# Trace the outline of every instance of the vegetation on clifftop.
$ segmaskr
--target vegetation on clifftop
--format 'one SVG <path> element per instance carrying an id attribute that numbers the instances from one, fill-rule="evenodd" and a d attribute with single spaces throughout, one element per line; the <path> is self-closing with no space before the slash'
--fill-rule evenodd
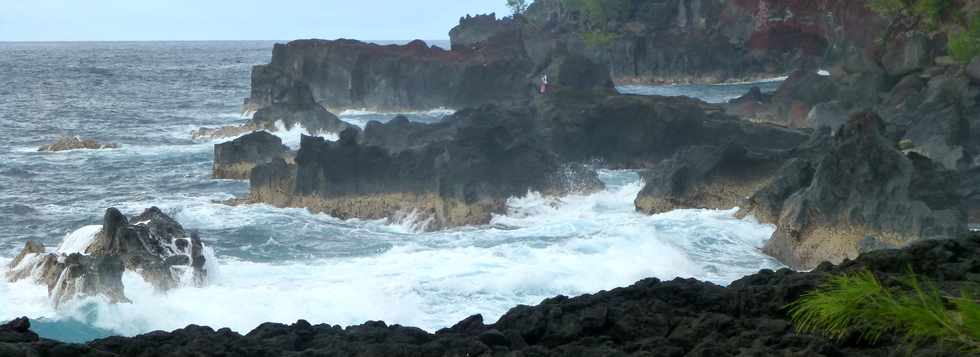
<path id="1" fill-rule="evenodd" d="M 945 296 L 934 283 L 927 282 L 910 273 L 899 279 L 896 288 L 886 287 L 870 270 L 857 273 L 832 277 L 820 287 L 789 306 L 790 316 L 800 333 L 818 333 L 840 340 L 854 337 L 874 344 L 884 335 L 894 333 L 904 337 L 906 343 L 913 346 L 934 342 L 946 347 L 968 352 L 980 352 L 980 305 L 973 294 L 964 291 L 960 297 Z"/>
<path id="2" fill-rule="evenodd" d="M 869 0 L 869 7 L 876 12 L 887 17 L 914 19 L 917 26 L 924 31 L 942 31 L 947 33 L 948 39 L 948 53 L 956 60 L 963 63 L 968 62 L 980 54 L 980 14 L 970 14 L 961 2 L 954 0 Z"/>

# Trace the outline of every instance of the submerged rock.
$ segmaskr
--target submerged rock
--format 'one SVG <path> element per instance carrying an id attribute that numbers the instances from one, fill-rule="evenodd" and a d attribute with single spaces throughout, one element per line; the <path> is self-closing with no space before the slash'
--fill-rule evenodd
<path id="1" fill-rule="evenodd" d="M 768 185 L 754 195 L 740 214 L 752 214 L 764 222 L 776 224 L 778 228 L 764 250 L 787 265 L 799 269 L 810 269 L 825 261 L 836 263 L 857 256 L 866 237 L 873 237 L 877 246 L 902 247 L 919 240 L 953 238 L 962 234 L 966 223 L 958 192 L 959 176 L 915 152 L 906 155 L 897 149 L 897 142 L 887 137 L 882 121 L 872 112 L 854 115 L 836 134 L 830 147 L 822 154 L 788 163 Z"/>
<path id="2" fill-rule="evenodd" d="M 83 139 L 77 136 L 65 136 L 60 138 L 52 144 L 42 146 L 37 150 L 40 152 L 53 152 L 83 149 L 112 149 L 119 148 L 119 145 L 111 143 L 103 144 L 91 139 Z"/>
<path id="3" fill-rule="evenodd" d="M 270 162 L 274 159 L 287 157 L 289 152 L 288 147 L 284 146 L 280 138 L 265 131 L 257 131 L 228 142 L 214 145 L 213 179 L 232 179 L 247 180 L 253 168 L 257 165 Z"/>
<path id="4" fill-rule="evenodd" d="M 819 286 L 833 275 L 869 270 L 891 287 L 911 269 L 933 281 L 949 296 L 977 282 L 975 271 L 980 270 L 980 235 L 954 240 L 918 242 L 902 250 L 875 251 L 837 266 L 825 264 L 810 272 L 763 270 L 724 287 L 691 279 L 660 280 L 647 278 L 632 285 L 571 298 L 562 296 L 547 299 L 534 306 L 516 306 L 491 325 L 478 314 L 431 334 L 417 328 L 372 321 L 344 328 L 300 320 L 293 324 L 265 323 L 244 335 L 232 331 L 192 325 L 170 332 L 159 331 L 132 337 L 111 337 L 92 341 L 84 345 L 63 343 L 42 339 L 29 330 L 30 322 L 23 318 L 0 326 L 0 354 L 59 356 L 136 356 L 227 356 L 231 355 L 284 356 L 617 356 L 890 356 L 905 354 L 919 356 L 957 356 L 962 354 L 928 340 L 914 346 L 892 333 L 886 333 L 874 344 L 854 339 L 840 341 L 817 335 L 796 333 L 785 307 Z"/>
<path id="5" fill-rule="evenodd" d="M 91 235 L 71 234 L 54 253 L 46 253 L 43 246 L 30 241 L 10 265 L 5 275 L 8 281 L 32 279 L 48 287 L 49 295 L 56 306 L 79 296 L 103 296 L 114 302 L 127 302 L 121 278 L 124 271 L 132 271 L 141 275 L 143 279 L 159 290 L 165 291 L 183 284 L 201 285 L 206 283 L 207 277 L 203 244 L 195 232 L 188 237 L 181 225 L 154 206 L 129 220 L 113 207 L 106 211 L 101 229 L 91 231 Z"/>

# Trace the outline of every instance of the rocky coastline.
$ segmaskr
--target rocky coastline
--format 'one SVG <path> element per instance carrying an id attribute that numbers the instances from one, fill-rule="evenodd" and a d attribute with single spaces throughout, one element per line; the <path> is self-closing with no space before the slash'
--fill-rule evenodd
<path id="1" fill-rule="evenodd" d="M 877 342 L 837 341 L 818 335 L 797 333 L 785 307 L 818 286 L 830 276 L 865 271 L 873 272 L 888 285 L 897 284 L 910 269 L 934 280 L 951 296 L 979 281 L 980 235 L 957 239 L 921 241 L 901 250 L 878 250 L 835 266 L 825 262 L 810 272 L 764 270 L 738 280 L 725 287 L 690 279 L 644 279 L 630 286 L 577 297 L 560 296 L 544 300 L 537 306 L 516 306 L 494 323 L 488 325 L 480 315 L 471 316 L 448 328 L 431 333 L 420 329 L 372 321 L 359 325 L 345 327 L 299 321 L 292 324 L 265 323 L 244 335 L 234 331 L 193 325 L 170 332 L 159 331 L 132 337 L 111 337 L 80 344 L 68 344 L 41 338 L 30 330 L 30 323 L 25 317 L 0 325 L 0 354 L 8 356 L 205 356 L 299 356 L 303 355 L 356 356 L 730 356 L 750 355 L 853 356 L 891 356 L 905 354 L 920 356 L 961 356 L 936 344 L 909 345 L 897 335 L 887 334 Z"/>
<path id="2" fill-rule="evenodd" d="M 555 297 L 535 306 L 517 306 L 492 325 L 476 315 L 435 333 L 376 321 L 344 328 L 299 321 L 291 325 L 267 323 L 246 334 L 198 326 L 131 337 L 110 337 L 79 346 L 38 338 L 25 318 L 0 326 L 0 355 L 93 356 L 139 355 L 582 356 L 633 355 L 694 356 L 759 355 L 890 356 L 905 352 L 926 356 L 956 355 L 931 344 L 912 346 L 890 334 L 875 344 L 796 333 L 785 307 L 833 275 L 868 269 L 891 285 L 910 269 L 936 281 L 944 291 L 957 293 L 980 280 L 980 238 L 967 227 L 980 223 L 980 69 L 980 58 L 961 64 L 934 41 L 946 31 L 903 27 L 907 19 L 881 16 L 860 2 L 840 0 L 795 1 L 757 0 L 717 2 L 694 0 L 638 1 L 600 21 L 560 0 L 537 0 L 523 15 L 499 19 L 494 14 L 463 18 L 452 31 L 449 51 L 417 41 L 402 45 L 379 45 L 350 40 L 301 40 L 275 46 L 270 64 L 253 67 L 250 97 L 243 108 L 254 116 L 243 125 L 195 130 L 194 138 L 238 138 L 214 146 L 214 179 L 249 180 L 249 194 L 231 202 L 301 208 L 339 218 L 414 220 L 418 229 L 433 230 L 488 224 L 494 215 L 507 213 L 507 200 L 534 192 L 553 197 L 601 190 L 597 168 L 640 170 L 645 186 L 633 202 L 638 213 L 650 215 L 688 208 L 731 209 L 777 228 L 762 250 L 793 270 L 761 271 L 724 287 L 688 279 L 646 279 L 628 287 L 573 298 Z M 137 272 L 162 292 L 183 284 L 206 284 L 204 244 L 156 207 L 130 219 L 110 208 L 101 227 L 81 249 L 48 251 L 30 241 L 8 268 L 7 280 L 33 279 L 47 287 L 54 304 L 82 295 L 102 295 L 114 302 L 127 302 L 120 276 L 125 270 Z M 757 90 L 718 106 L 689 98 L 617 94 L 614 83 L 721 82 L 767 77 L 790 74 L 777 91 L 768 95 Z M 400 117 L 359 127 L 344 122 L 332 113 L 354 108 L 393 113 L 435 108 L 459 109 L 438 123 L 422 124 Z M 296 127 L 307 131 L 295 153 L 269 132 Z"/>

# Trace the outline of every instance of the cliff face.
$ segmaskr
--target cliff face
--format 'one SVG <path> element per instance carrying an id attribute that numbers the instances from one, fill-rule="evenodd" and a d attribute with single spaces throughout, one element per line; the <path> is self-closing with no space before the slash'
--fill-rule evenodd
<path id="1" fill-rule="evenodd" d="M 614 79 L 618 82 L 710 82 L 745 80 L 784 74 L 804 65 L 830 64 L 838 62 L 847 48 L 869 46 L 887 23 L 875 15 L 860 1 L 836 0 L 699 0 L 625 1 L 614 15 L 598 19 L 563 0 L 539 0 L 532 5 L 526 15 L 525 43 L 529 54 L 538 62 L 549 54 L 549 46 L 561 46 L 608 65 Z"/>
<path id="2" fill-rule="evenodd" d="M 253 68 L 251 95 L 246 104 L 246 110 L 257 110 L 271 105 L 298 81 L 307 85 L 318 103 L 333 111 L 349 109 L 365 109 L 381 111 L 405 111 L 431 109 L 443 107 L 460 108 L 490 103 L 515 103 L 527 97 L 534 86 L 528 76 L 532 66 L 519 47 L 502 45 L 488 50 L 448 51 L 435 47 L 428 47 L 423 41 L 415 41 L 403 46 L 392 45 L 384 46 L 349 40 L 301 40 L 275 46 L 271 63 Z M 520 43 L 515 39 L 509 38 L 500 40 Z"/>

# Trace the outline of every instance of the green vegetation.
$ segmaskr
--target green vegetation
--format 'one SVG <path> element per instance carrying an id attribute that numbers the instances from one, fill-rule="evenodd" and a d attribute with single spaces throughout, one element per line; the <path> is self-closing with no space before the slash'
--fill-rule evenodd
<path id="1" fill-rule="evenodd" d="M 898 17 L 915 18 L 922 30 L 929 31 L 942 30 L 948 32 L 948 49 L 951 56 L 961 62 L 970 62 L 975 56 L 980 55 L 980 14 L 974 14 L 967 23 L 967 16 L 954 0 L 869 0 L 869 8 L 878 13 L 890 17 Z M 965 24 L 966 29 L 962 29 L 958 26 L 949 26 Z"/>
<path id="2" fill-rule="evenodd" d="M 630 0 L 561 0 L 564 7 L 569 10 L 579 12 L 584 18 L 588 31 L 584 33 L 583 37 L 587 44 L 591 46 L 601 46 L 609 44 L 618 38 L 619 34 L 614 31 L 609 31 L 607 28 L 612 20 L 622 19 L 628 17 L 630 9 Z"/>
<path id="3" fill-rule="evenodd" d="M 514 15 L 518 15 L 523 14 L 527 10 L 528 6 L 528 0 L 507 0 L 507 5 L 512 11 Z"/>
<path id="4" fill-rule="evenodd" d="M 805 295 L 798 301 L 788 306 L 790 316 L 800 333 L 820 333 L 836 339 L 855 337 L 875 344 L 886 333 L 895 333 L 904 337 L 906 343 L 913 347 L 929 342 L 934 342 L 966 352 L 980 352 L 980 303 L 970 294 L 965 292 L 961 297 L 945 297 L 934 284 L 921 282 L 913 273 L 900 279 L 899 288 L 885 287 L 874 274 L 866 270 L 859 273 L 834 277 L 814 291 Z"/>
<path id="5" fill-rule="evenodd" d="M 980 14 L 972 16 L 967 29 L 950 35 L 949 37 L 948 46 L 951 56 L 958 61 L 964 63 L 970 62 L 975 57 L 980 55 Z"/>
<path id="6" fill-rule="evenodd" d="M 941 20 L 951 14 L 955 9 L 953 0 L 870 0 L 869 7 L 877 13 L 888 16 L 895 16 L 902 15 L 918 17 L 923 20 L 928 24 L 933 26 L 939 24 Z"/>

